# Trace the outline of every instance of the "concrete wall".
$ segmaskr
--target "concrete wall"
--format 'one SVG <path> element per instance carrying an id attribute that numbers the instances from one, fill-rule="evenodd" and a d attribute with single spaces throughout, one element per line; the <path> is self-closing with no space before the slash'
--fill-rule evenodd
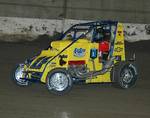
<path id="1" fill-rule="evenodd" d="M 148 0 L 0 0 L 0 16 L 11 17 L 23 17 L 28 18 L 57 19 L 65 18 L 70 19 L 85 19 L 92 20 L 103 19 L 108 20 L 106 19 L 117 20 L 122 22 L 141 23 L 149 23 L 150 21 L 150 6 L 149 8 L 150 1 Z"/>
<path id="2" fill-rule="evenodd" d="M 62 21 L 63 20 L 50 19 L 52 20 L 46 19 L 39 19 L 27 18 L 9 17 L 0 17 L 0 40 L 4 41 L 8 41 L 12 42 L 17 41 L 23 41 L 25 40 L 30 41 L 34 40 L 38 38 L 38 36 L 46 34 L 47 35 L 50 37 L 51 36 L 55 36 L 53 35 L 57 32 L 61 32 L 67 30 L 71 25 L 78 23 L 87 22 L 89 21 L 83 20 L 76 20 L 66 19 Z M 143 40 L 149 40 L 150 38 L 150 24 L 136 24 L 124 23 L 124 26 L 125 40 L 132 42 Z"/>
<path id="3" fill-rule="evenodd" d="M 47 34 L 52 36 L 55 31 L 60 32 L 65 30 L 73 24 L 80 22 L 85 22 L 91 20 L 116 20 L 124 23 L 125 30 L 126 40 L 130 41 L 145 40 L 150 39 L 150 6 L 149 8 L 150 0 L 0 0 L 0 40 L 8 41 L 23 40 L 32 40 L 36 39 L 40 35 Z M 69 20 L 73 18 L 75 20 Z M 144 27 L 148 26 L 147 29 Z M 136 23 L 138 24 L 131 24 Z"/>

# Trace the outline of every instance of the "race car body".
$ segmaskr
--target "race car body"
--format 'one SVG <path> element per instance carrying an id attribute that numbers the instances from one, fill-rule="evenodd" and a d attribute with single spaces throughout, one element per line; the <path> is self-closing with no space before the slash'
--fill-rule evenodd
<path id="1" fill-rule="evenodd" d="M 59 40 L 51 42 L 49 48 L 45 50 L 42 50 L 40 54 L 31 58 L 26 60 L 24 64 L 19 64 L 16 69 L 13 76 L 14 79 L 17 84 L 22 86 L 26 86 L 35 81 L 39 81 L 46 84 L 48 89 L 51 92 L 55 94 L 64 94 L 70 90 L 74 82 L 97 83 L 103 83 L 107 82 L 114 83 L 122 88 L 128 88 L 132 87 L 137 79 L 137 72 L 134 63 L 129 61 L 125 57 L 125 50 L 124 35 L 123 26 L 121 23 L 114 21 L 97 21 L 95 22 L 83 23 L 74 25 L 69 29 L 61 36 Z"/>

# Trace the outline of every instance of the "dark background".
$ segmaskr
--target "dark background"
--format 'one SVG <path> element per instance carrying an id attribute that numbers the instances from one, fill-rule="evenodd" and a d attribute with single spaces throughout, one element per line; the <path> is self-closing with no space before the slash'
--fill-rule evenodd
<path id="1" fill-rule="evenodd" d="M 129 23 L 129 22 L 134 23 L 149 23 L 150 19 L 150 6 L 149 8 L 150 1 L 148 0 L 0 0 L 0 16 L 15 17 L 36 18 L 46 19 L 44 18 L 53 19 L 60 19 L 64 18 L 71 19 L 80 19 L 93 20 L 97 19 L 106 20 L 117 20 L 117 21 Z"/>

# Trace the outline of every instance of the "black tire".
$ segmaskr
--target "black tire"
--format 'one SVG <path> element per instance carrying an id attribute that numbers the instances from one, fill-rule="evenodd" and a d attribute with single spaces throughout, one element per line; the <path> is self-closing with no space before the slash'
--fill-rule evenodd
<path id="1" fill-rule="evenodd" d="M 67 93 L 71 90 L 73 83 L 73 81 L 69 74 L 66 70 L 67 69 L 58 68 L 56 69 L 55 69 L 49 72 L 46 79 L 46 85 L 49 91 L 54 94 L 57 95 L 63 95 Z M 56 81 L 57 79 L 57 83 Z"/>
<path id="2" fill-rule="evenodd" d="M 111 79 L 112 77 L 112 82 L 114 82 L 115 87 L 124 88 L 122 89 L 127 89 L 135 86 L 136 81 L 138 77 L 137 69 L 136 68 L 135 64 L 134 64 L 130 62 L 125 62 L 125 61 L 123 62 L 119 62 L 114 68 L 113 66 L 111 77 L 112 75 Z"/>
<path id="3" fill-rule="evenodd" d="M 17 65 L 14 69 L 12 73 L 12 79 L 15 84 L 22 87 L 28 86 L 32 83 L 27 80 L 19 78 L 19 76 L 21 76 L 20 74 L 17 78 L 17 72 L 24 73 L 22 72 L 23 66 L 24 65 Z"/>

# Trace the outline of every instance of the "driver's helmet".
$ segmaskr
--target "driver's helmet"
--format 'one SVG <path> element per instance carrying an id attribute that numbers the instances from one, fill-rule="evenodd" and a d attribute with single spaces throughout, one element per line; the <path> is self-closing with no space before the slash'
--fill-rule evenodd
<path id="1" fill-rule="evenodd" d="M 111 35 L 111 31 L 109 30 L 104 30 L 104 40 L 110 40 Z"/>
<path id="2" fill-rule="evenodd" d="M 103 35 L 104 31 L 102 28 L 97 28 L 95 34 L 94 39 L 92 39 L 96 42 L 98 42 L 102 41 L 103 37 L 104 39 L 104 33 Z"/>

